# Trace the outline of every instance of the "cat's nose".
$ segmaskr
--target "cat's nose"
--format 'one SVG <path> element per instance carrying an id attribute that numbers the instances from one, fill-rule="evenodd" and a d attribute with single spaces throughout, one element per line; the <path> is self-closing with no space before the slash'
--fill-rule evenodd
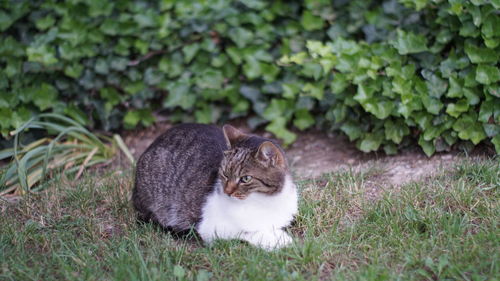
<path id="1" fill-rule="evenodd" d="M 230 195 L 232 194 L 236 191 L 237 185 L 237 184 L 232 182 L 228 182 L 228 184 L 227 182 L 224 188 L 224 193 L 228 194 L 226 195 Z"/>

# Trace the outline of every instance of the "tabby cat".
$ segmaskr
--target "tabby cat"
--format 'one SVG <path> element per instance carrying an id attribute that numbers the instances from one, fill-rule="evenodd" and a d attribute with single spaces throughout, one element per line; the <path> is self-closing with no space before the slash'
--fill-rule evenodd
<path id="1" fill-rule="evenodd" d="M 252 135 L 245 134 L 230 125 L 225 125 L 222 130 L 216 126 L 196 124 L 183 124 L 171 128 L 153 142 L 140 158 L 137 164 L 135 184 L 132 199 L 140 220 L 155 222 L 169 230 L 180 232 L 194 228 L 205 242 L 209 243 L 216 239 L 236 239 L 245 240 L 254 245 L 267 249 L 273 249 L 285 246 L 292 242 L 291 237 L 283 230 L 292 220 L 297 211 L 297 191 L 291 177 L 283 150 L 272 140 Z"/>

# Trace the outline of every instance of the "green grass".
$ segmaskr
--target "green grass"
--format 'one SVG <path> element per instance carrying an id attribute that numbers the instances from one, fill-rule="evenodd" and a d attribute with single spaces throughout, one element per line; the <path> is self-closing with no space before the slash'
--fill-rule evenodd
<path id="1" fill-rule="evenodd" d="M 377 168 L 365 173 L 339 172 L 313 180 L 299 183 L 302 198 L 299 215 L 290 230 L 297 241 L 292 247 L 273 252 L 267 252 L 237 241 L 221 241 L 206 247 L 193 236 L 179 239 L 149 224 L 137 224 L 129 200 L 132 185 L 131 172 L 116 172 L 97 176 L 87 175 L 76 183 L 64 178 L 55 180 L 52 187 L 42 193 L 32 194 L 16 204 L 0 201 L 0 280 L 446 280 L 492 280 L 500 278 L 500 221 L 499 190 L 500 168 L 497 160 L 467 160 L 431 179 L 402 186 L 400 190 L 381 194 L 376 202 L 364 194 L 365 180 L 377 176 Z"/>

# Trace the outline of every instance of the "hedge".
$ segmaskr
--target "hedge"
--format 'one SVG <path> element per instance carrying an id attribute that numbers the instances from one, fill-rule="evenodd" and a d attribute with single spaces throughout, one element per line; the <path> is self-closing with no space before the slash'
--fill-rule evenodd
<path id="1" fill-rule="evenodd" d="M 384 149 L 386 153 L 396 153 L 399 148 L 416 141 L 429 156 L 458 144 L 477 144 L 482 141 L 492 142 L 500 153 L 500 24 L 499 1 L 422 0 L 378 1 L 373 0 L 295 1 L 224 0 L 210 1 L 122 1 L 78 0 L 18 1 L 13 0 L 0 3 L 0 132 L 6 139 L 9 132 L 38 112 L 65 113 L 88 127 L 107 130 L 151 125 L 154 121 L 153 112 L 165 111 L 172 121 L 192 121 L 204 123 L 224 122 L 231 118 L 246 117 L 251 128 L 263 125 L 286 143 L 294 142 L 295 136 L 289 128 L 306 129 L 313 126 L 342 131 L 365 152 Z"/>

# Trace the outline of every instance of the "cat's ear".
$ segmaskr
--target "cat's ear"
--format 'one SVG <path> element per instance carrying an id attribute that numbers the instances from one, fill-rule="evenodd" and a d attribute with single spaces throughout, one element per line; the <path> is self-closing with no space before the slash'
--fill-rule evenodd
<path id="1" fill-rule="evenodd" d="M 269 166 L 270 165 L 275 166 L 281 168 L 286 168 L 286 163 L 285 158 L 282 152 L 276 145 L 269 141 L 266 141 L 261 144 L 260 145 L 257 152 L 256 157 L 260 162 L 264 163 Z"/>
<path id="2" fill-rule="evenodd" d="M 227 124 L 223 126 L 223 131 L 226 142 L 229 147 L 231 147 L 236 143 L 246 137 L 246 134 L 237 129 L 230 125 L 227 125 Z"/>

